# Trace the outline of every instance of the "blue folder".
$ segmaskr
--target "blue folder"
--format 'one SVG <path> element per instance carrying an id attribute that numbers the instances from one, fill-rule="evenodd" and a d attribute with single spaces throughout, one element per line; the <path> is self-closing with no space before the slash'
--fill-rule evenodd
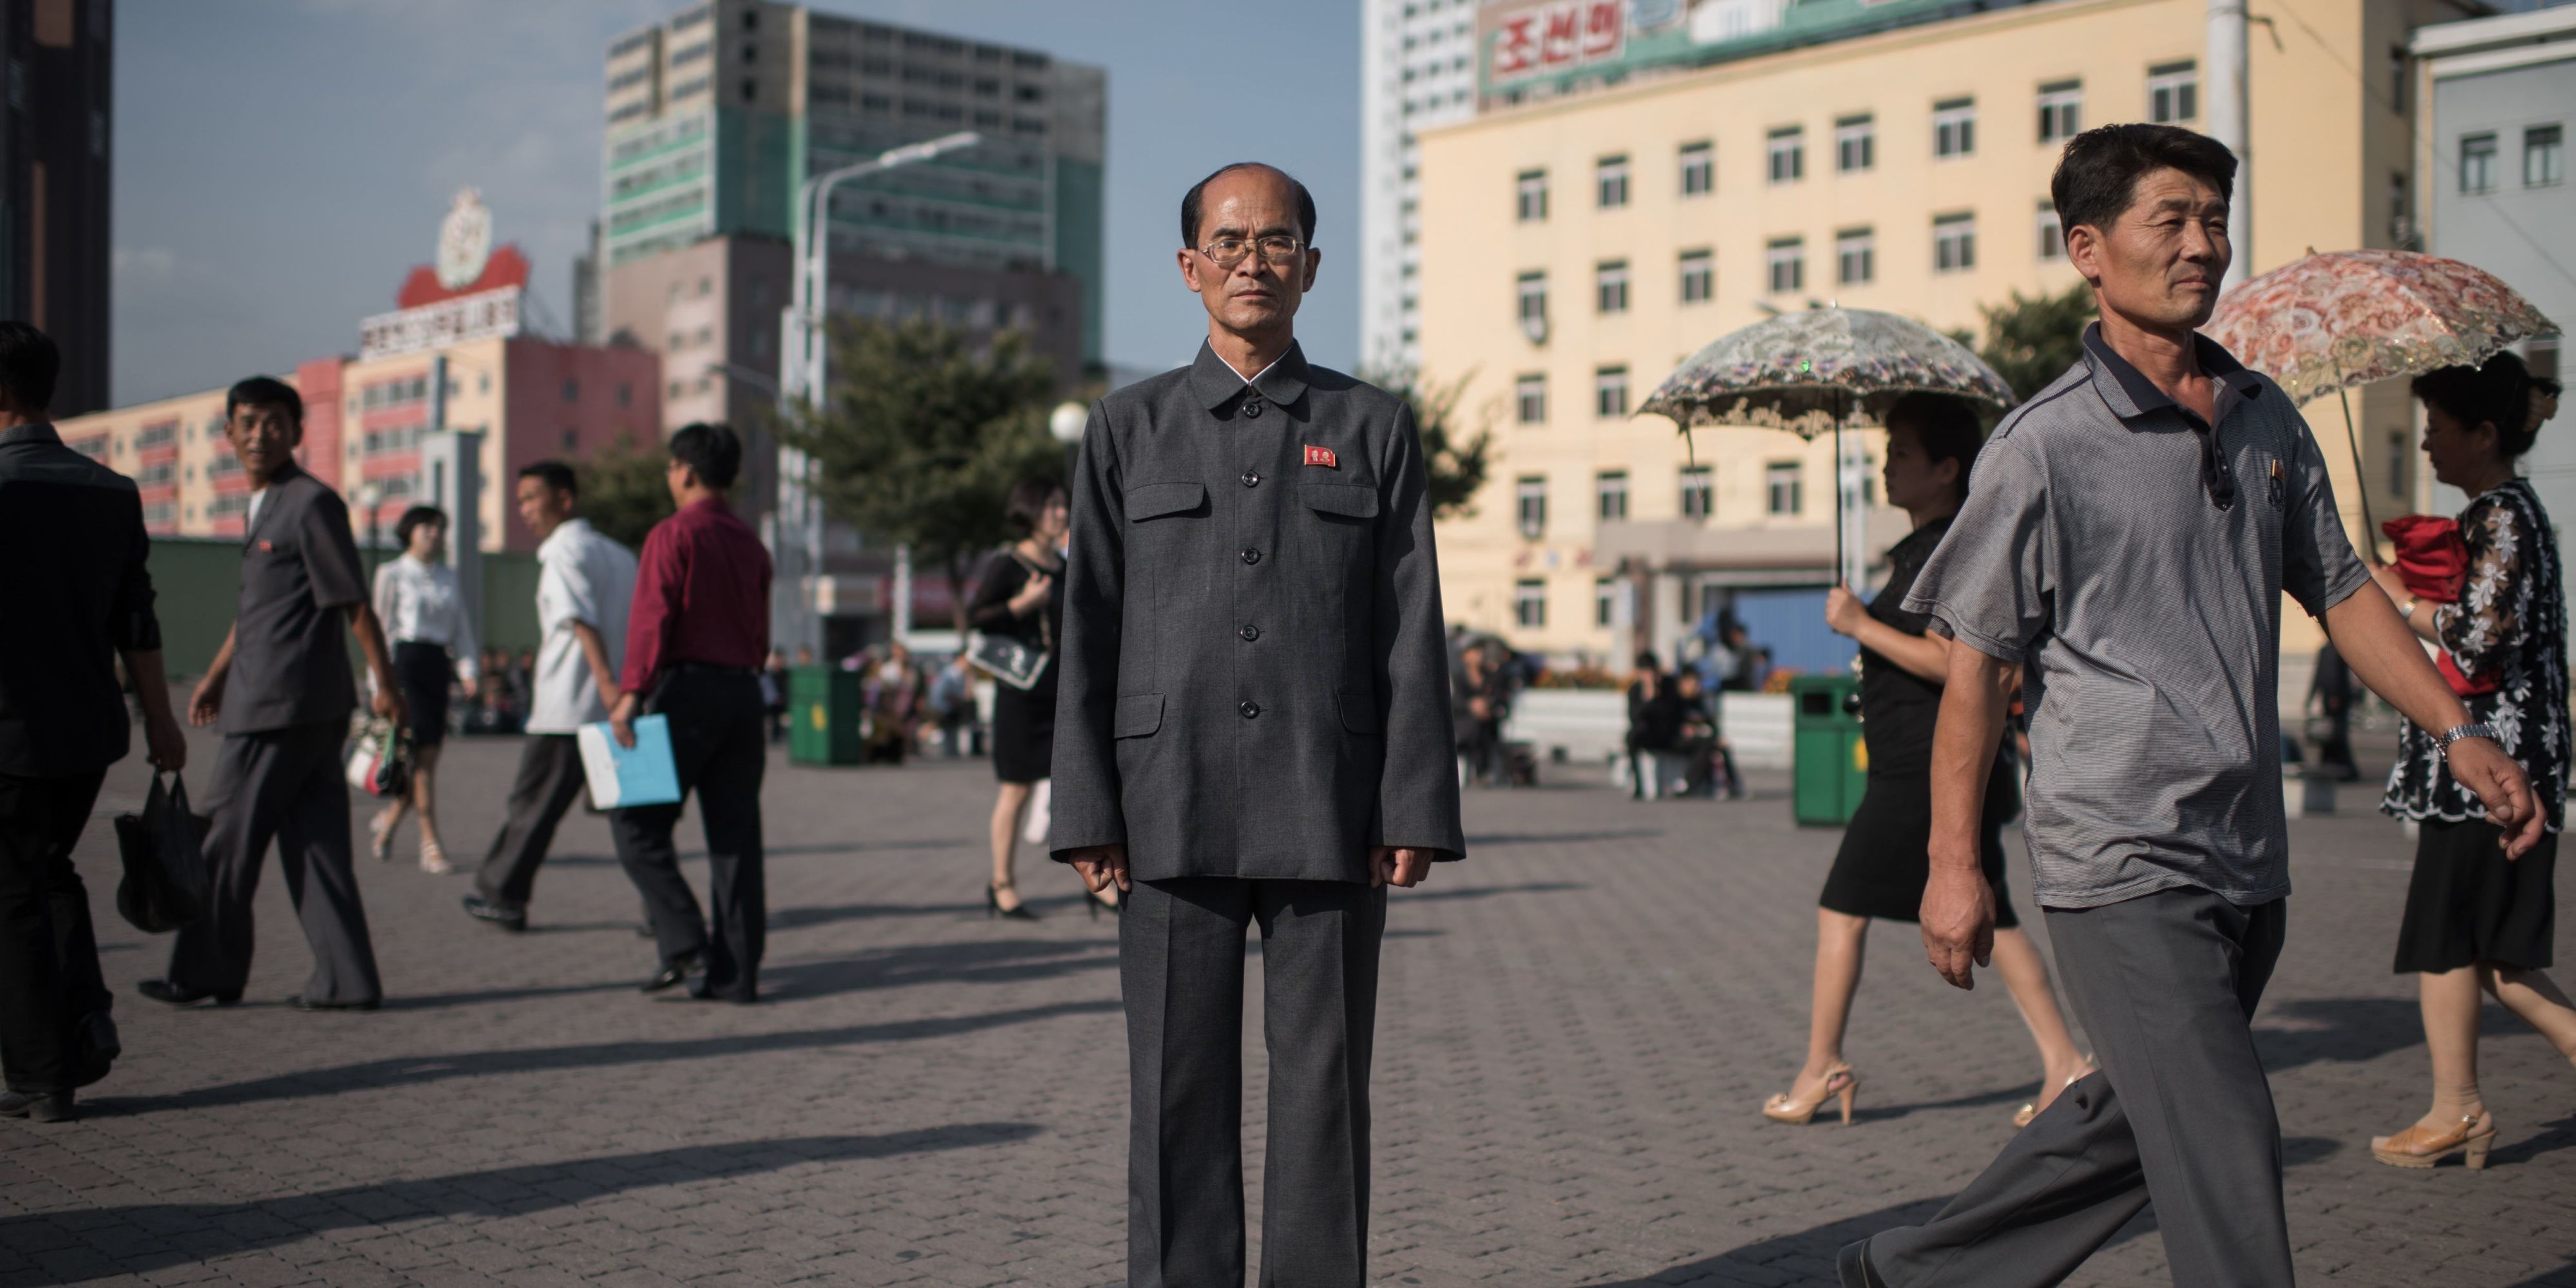
<path id="1" fill-rule="evenodd" d="M 606 722 L 581 726 L 577 738 L 593 806 L 602 810 L 679 802 L 681 795 L 666 717 L 657 714 L 638 717 L 633 723 L 636 745 L 630 749 L 619 744 Z"/>

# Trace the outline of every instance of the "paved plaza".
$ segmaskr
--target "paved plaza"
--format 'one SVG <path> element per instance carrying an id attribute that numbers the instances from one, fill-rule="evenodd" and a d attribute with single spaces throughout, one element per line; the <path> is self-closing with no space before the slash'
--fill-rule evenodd
<path id="1" fill-rule="evenodd" d="M 1122 1282 L 1126 1081 L 1112 923 L 1085 917 L 1070 874 L 1040 860 L 1024 866 L 1038 924 L 986 921 L 980 904 L 990 772 L 980 760 L 861 771 L 773 766 L 767 790 L 771 926 L 763 1006 L 657 1001 L 634 990 L 654 963 L 600 820 L 571 819 L 540 882 L 530 933 L 515 938 L 467 921 L 456 905 L 468 879 L 425 875 L 403 858 L 360 874 L 390 999 L 379 1014 L 303 1014 L 282 1007 L 309 964 L 273 867 L 261 896 L 261 951 L 244 1006 L 176 1012 L 132 995 L 167 950 L 115 918 L 109 815 L 139 802 L 144 771 L 131 759 L 115 772 L 81 848 L 128 1053 L 70 1126 L 0 1122 L 0 1284 L 1099 1285 Z M 1777 1127 L 1756 1112 L 1802 1059 L 1816 892 L 1837 834 L 1792 828 L 1778 775 L 1752 801 L 1631 803 L 1593 775 L 1564 769 L 1541 789 L 1468 795 L 1469 860 L 1392 899 L 1376 1055 L 1372 1281 L 1392 1285 L 1794 1285 L 1830 1283 L 1832 1251 L 1853 1236 L 1930 1213 L 2001 1147 L 2037 1062 L 1998 980 L 1958 994 L 1930 973 L 1910 925 L 1876 934 L 1848 1051 L 1862 1078 L 1856 1126 Z M 2287 1133 L 2290 1214 L 2304 1280 L 2375 1285 L 2576 1285 L 2576 1070 L 2492 1006 L 2482 1085 L 2503 1130 L 2490 1170 L 2399 1171 L 2372 1162 L 2365 1142 L 2421 1113 L 2426 1075 L 2410 980 L 2386 971 L 2411 847 L 2349 787 L 2340 816 L 2298 821 L 2291 943 L 2256 1025 Z M 477 856 L 494 828 L 518 748 L 511 739 L 452 742 L 440 787 L 450 850 Z M 2090 1286 L 2167 1283 L 2150 1213 L 2069 1281 Z M 1262 1102 L 1257 973 L 1252 982 L 1248 1173 L 1258 1209 Z M 2013 896 L 2029 915 L 2027 869 L 2015 859 Z"/>

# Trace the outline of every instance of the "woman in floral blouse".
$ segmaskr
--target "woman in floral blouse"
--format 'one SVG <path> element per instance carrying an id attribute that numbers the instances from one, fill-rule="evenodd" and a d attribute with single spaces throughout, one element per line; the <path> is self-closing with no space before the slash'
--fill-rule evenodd
<path id="1" fill-rule="evenodd" d="M 2530 483 L 2514 472 L 2554 403 L 2555 383 L 2534 380 L 2518 357 L 2508 351 L 2477 368 L 2449 367 L 2418 378 L 2412 388 L 2426 406 L 2428 427 L 2423 445 L 2437 479 L 2473 497 L 2457 520 L 2468 554 L 2466 582 L 2454 604 L 2417 599 L 2389 567 L 2374 572 L 2417 633 L 2446 651 L 2472 720 L 2492 724 L 2504 749 L 2524 767 L 2548 814 L 2548 836 L 2518 860 L 2508 860 L 2478 800 L 2452 778 L 2432 735 L 2407 724 L 2381 809 L 2418 825 L 2418 851 L 2398 938 L 2395 971 L 2416 973 L 2434 1079 L 2432 1107 L 2417 1123 L 2371 1144 L 2380 1162 L 2426 1168 L 2456 1150 L 2481 1167 L 2497 1129 L 2479 1094 L 2475 1062 L 2482 992 L 2491 994 L 2576 1061 L 2576 1008 L 2543 970 L 2553 961 L 2555 843 L 2564 820 L 2569 748 L 2568 675 L 2560 558 L 2551 523 Z"/>

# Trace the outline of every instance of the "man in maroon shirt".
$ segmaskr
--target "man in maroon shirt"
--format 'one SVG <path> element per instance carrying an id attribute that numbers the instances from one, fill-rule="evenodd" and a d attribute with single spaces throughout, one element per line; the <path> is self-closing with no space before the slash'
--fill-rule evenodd
<path id="1" fill-rule="evenodd" d="M 771 566 L 763 546 L 723 499 L 739 470 L 739 438 L 727 426 L 692 423 L 671 437 L 666 481 L 679 511 L 653 528 L 644 542 L 629 618 L 621 697 L 609 715 L 613 734 L 623 746 L 635 746 L 633 720 L 644 711 L 666 716 L 681 793 L 697 792 L 710 863 L 709 922 L 678 869 L 674 837 L 682 802 L 613 810 L 612 833 L 622 865 L 644 897 L 662 964 L 643 990 L 661 992 L 703 973 L 690 988 L 691 997 L 753 1003 L 765 935 L 765 885 L 759 795 L 765 767 L 764 708 L 757 676 L 767 652 Z"/>

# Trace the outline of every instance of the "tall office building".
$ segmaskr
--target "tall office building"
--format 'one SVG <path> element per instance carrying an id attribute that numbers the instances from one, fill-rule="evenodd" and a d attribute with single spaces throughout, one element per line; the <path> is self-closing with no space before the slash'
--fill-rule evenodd
<path id="1" fill-rule="evenodd" d="M 800 218 L 794 196 L 807 178 L 869 157 L 891 147 L 972 128 L 986 137 L 984 145 L 847 185 L 837 192 L 828 213 L 832 253 L 1000 274 L 1063 274 L 1081 283 L 1078 313 L 1063 329 L 1080 331 L 1080 360 L 1096 364 L 1100 350 L 1106 72 L 1037 52 L 850 19 L 767 0 L 714 0 L 614 40 L 608 48 L 602 249 L 612 296 L 617 267 L 719 234 L 794 238 Z"/>
<path id="2" fill-rule="evenodd" d="M 1417 366 L 1419 194 L 1417 131 L 1473 117 L 1477 100 L 1476 0 L 1364 0 L 1362 54 L 1361 362 L 1373 371 Z"/>
<path id="3" fill-rule="evenodd" d="M 5 77 L 5 100 L 0 100 L 0 316 L 25 320 L 47 332 L 62 349 L 64 366 L 51 409 L 59 417 L 105 407 L 109 399 L 109 305 L 113 0 L 10 0 L 0 4 L 0 77 Z"/>

